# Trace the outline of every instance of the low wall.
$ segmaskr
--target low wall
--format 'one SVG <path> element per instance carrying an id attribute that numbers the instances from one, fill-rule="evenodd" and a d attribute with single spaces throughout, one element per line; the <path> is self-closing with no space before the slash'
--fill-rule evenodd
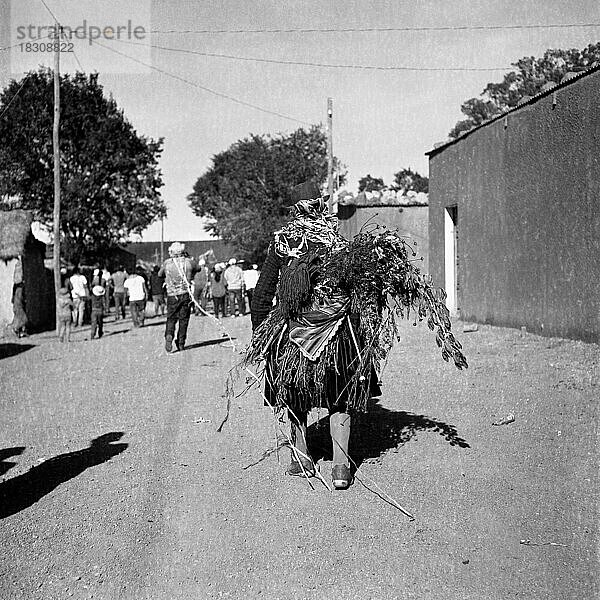
<path id="1" fill-rule="evenodd" d="M 412 243 L 416 242 L 417 258 L 422 257 L 422 270 L 428 272 L 429 265 L 428 254 L 428 206 L 400 206 L 396 205 L 360 206 L 349 204 L 338 206 L 338 213 L 340 232 L 346 239 L 352 240 L 366 223 L 373 223 L 383 225 L 389 229 L 397 231 L 398 235 L 402 236 Z"/>

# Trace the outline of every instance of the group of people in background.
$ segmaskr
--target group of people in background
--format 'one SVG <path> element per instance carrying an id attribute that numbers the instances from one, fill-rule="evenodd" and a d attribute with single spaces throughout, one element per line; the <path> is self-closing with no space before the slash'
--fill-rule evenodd
<path id="1" fill-rule="evenodd" d="M 104 318 L 111 313 L 111 304 L 114 304 L 115 320 L 125 319 L 128 305 L 134 328 L 143 327 L 147 313 L 158 316 L 167 314 L 166 339 L 170 338 L 170 343 L 166 342 L 167 351 L 171 351 L 173 342 L 178 350 L 184 347 L 190 315 L 203 316 L 207 314 L 210 300 L 216 319 L 229 315 L 236 317 L 249 313 L 253 292 L 259 277 L 258 265 L 254 264 L 244 271 L 236 259 L 232 258 L 226 263 L 208 264 L 202 256 L 197 262 L 187 255 L 184 244 L 176 242 L 169 247 L 169 257 L 162 266 L 154 265 L 149 273 L 139 264 L 131 274 L 121 265 L 113 272 L 98 265 L 86 275 L 76 266 L 69 274 L 65 268 L 61 271 L 62 286 L 57 295 L 57 323 L 59 340 L 69 342 L 72 328 L 81 328 L 88 316 L 91 324 L 90 339 L 101 338 L 104 332 Z M 175 333 L 176 323 L 180 323 L 177 337 Z"/>
<path id="2" fill-rule="evenodd" d="M 206 299 L 211 298 L 213 302 L 214 316 L 218 318 L 229 315 L 236 317 L 243 315 L 249 312 L 252 299 L 252 295 L 259 276 L 258 266 L 254 264 L 247 270 L 242 269 L 235 258 L 231 258 L 227 263 L 216 263 L 211 271 L 206 270 L 206 274 L 202 276 L 202 281 L 206 280 L 204 292 L 198 292 Z M 248 303 L 248 310 L 246 310 L 246 299 Z"/>
<path id="3" fill-rule="evenodd" d="M 141 327 L 144 322 L 145 305 L 149 295 L 143 269 L 138 266 L 132 274 L 127 273 L 123 266 L 119 266 L 112 275 L 107 268 L 95 267 L 88 277 L 82 273 L 79 267 L 75 267 L 70 276 L 65 268 L 61 272 L 62 285 L 57 295 L 57 324 L 59 339 L 64 342 L 69 342 L 72 327 L 82 327 L 87 314 L 89 314 L 91 329 L 90 339 L 101 338 L 104 332 L 104 317 L 110 313 L 110 301 L 114 301 L 116 320 L 125 319 L 126 315 L 125 307 L 129 304 L 134 327 Z"/>

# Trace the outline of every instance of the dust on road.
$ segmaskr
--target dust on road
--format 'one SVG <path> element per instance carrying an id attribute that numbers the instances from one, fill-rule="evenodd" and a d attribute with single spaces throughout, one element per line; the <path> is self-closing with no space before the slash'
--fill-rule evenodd
<path id="1" fill-rule="evenodd" d="M 128 322 L 109 323 L 103 340 L 87 341 L 89 330 L 76 333 L 74 343 L 65 347 L 45 333 L 0 349 L 1 420 L 0 469 L 0 598 L 9 600 L 231 598 L 300 599 L 505 599 L 590 598 L 598 596 L 598 509 L 597 436 L 600 351 L 597 345 L 534 336 L 508 329 L 480 327 L 478 332 L 460 334 L 471 368 L 461 373 L 442 361 L 427 328 L 402 325 L 403 342 L 394 349 L 383 376 L 384 395 L 354 429 L 351 450 L 366 481 L 373 481 L 416 516 L 414 523 L 358 482 L 345 492 L 329 493 L 323 486 L 284 476 L 287 453 L 267 452 L 276 446 L 274 420 L 256 392 L 235 401 L 222 434 L 215 431 L 225 412 L 224 376 L 236 358 L 211 320 L 197 317 L 191 324 L 188 351 L 167 357 L 162 346 L 163 322 L 149 319 L 147 328 L 132 331 Z M 315 412 L 309 438 L 324 477 L 329 478 L 331 450 Z M 240 347 L 250 338 L 248 317 L 225 320 Z M 511 412 L 515 422 L 492 426 Z"/>

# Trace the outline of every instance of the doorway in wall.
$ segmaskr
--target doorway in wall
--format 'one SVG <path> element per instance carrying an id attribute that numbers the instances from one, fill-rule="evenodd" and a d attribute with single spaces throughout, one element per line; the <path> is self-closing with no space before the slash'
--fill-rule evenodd
<path id="1" fill-rule="evenodd" d="M 447 294 L 446 304 L 451 316 L 458 316 L 459 311 L 458 296 L 458 210 L 457 205 L 446 207 L 445 212 L 444 237 L 445 249 L 445 287 Z"/>

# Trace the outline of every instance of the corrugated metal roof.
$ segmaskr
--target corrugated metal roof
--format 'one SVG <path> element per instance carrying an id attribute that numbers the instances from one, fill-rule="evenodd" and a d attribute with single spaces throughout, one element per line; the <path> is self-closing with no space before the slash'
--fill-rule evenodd
<path id="1" fill-rule="evenodd" d="M 425 153 L 425 155 L 431 157 L 441 152 L 451 145 L 458 143 L 476 131 L 504 118 L 509 115 L 520 110 L 524 107 L 535 103 L 540 99 L 568 86 L 588 76 L 600 71 L 600 65 L 599 65 L 580 72 L 574 75 L 566 81 L 557 84 L 551 88 L 540 92 L 526 101 L 519 104 L 515 107 L 510 109 L 475 127 L 465 132 L 458 137 L 441 144 L 440 145 Z"/>

